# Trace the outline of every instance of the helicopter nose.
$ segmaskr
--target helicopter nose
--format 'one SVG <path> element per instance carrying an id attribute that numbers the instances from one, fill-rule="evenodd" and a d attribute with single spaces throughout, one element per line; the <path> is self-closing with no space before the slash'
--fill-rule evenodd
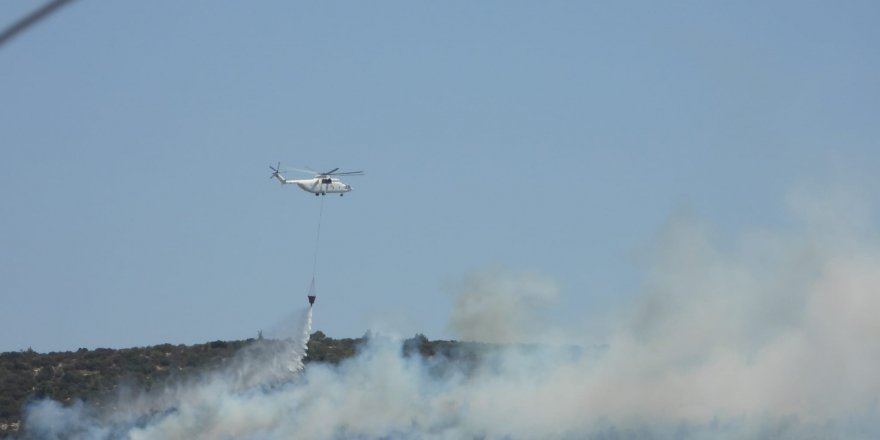
<path id="1" fill-rule="evenodd" d="M 347 185 L 346 183 L 345 187 L 346 191 L 351 191 L 352 188 L 351 185 Z"/>

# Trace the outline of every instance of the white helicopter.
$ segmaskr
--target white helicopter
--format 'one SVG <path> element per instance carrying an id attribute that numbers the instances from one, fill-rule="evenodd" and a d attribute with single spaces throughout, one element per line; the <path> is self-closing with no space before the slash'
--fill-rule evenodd
<path id="1" fill-rule="evenodd" d="M 334 176 L 348 176 L 363 175 L 363 171 L 345 172 L 339 172 L 339 167 L 326 172 L 319 172 L 309 169 L 302 170 L 298 169 L 293 170 L 310 174 L 314 174 L 314 177 L 307 179 L 288 179 L 280 173 L 281 165 L 279 161 L 277 167 L 269 166 L 273 172 L 270 177 L 276 179 L 283 184 L 295 184 L 303 190 L 315 194 L 315 196 L 338 193 L 341 196 L 352 190 L 351 186 L 343 182 Z"/>

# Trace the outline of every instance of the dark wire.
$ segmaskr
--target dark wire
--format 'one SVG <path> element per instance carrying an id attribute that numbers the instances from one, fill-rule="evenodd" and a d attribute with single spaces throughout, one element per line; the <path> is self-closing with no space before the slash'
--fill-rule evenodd
<path id="1" fill-rule="evenodd" d="M 53 0 L 14 23 L 0 33 L 0 46 L 2 46 L 21 32 L 32 25 L 51 14 L 64 5 L 74 0 Z"/>
<path id="2" fill-rule="evenodd" d="M 321 226 L 323 213 L 324 201 L 325 197 L 321 196 L 317 231 L 315 245 L 314 257 L 313 266 L 312 289 L 314 289 L 314 280 L 316 276 L 317 268 L 318 256 L 320 240 L 321 230 Z"/>

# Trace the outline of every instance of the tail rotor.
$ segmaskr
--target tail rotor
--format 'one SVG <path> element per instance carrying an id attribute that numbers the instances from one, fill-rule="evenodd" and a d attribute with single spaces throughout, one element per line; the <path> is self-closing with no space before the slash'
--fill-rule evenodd
<path id="1" fill-rule="evenodd" d="M 280 175 L 280 162 L 278 162 L 276 167 L 272 167 L 270 164 L 269 168 L 274 172 L 270 175 L 270 179 L 274 178 L 278 178 Z"/>

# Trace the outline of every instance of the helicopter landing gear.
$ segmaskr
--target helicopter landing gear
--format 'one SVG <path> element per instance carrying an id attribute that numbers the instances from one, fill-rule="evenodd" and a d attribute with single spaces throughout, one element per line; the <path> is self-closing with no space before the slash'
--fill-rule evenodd
<path id="1" fill-rule="evenodd" d="M 320 195 L 319 193 L 315 193 L 315 195 L 316 197 Z"/>
<path id="2" fill-rule="evenodd" d="M 340 197 L 344 196 L 344 194 L 342 193 L 340 193 Z"/>

